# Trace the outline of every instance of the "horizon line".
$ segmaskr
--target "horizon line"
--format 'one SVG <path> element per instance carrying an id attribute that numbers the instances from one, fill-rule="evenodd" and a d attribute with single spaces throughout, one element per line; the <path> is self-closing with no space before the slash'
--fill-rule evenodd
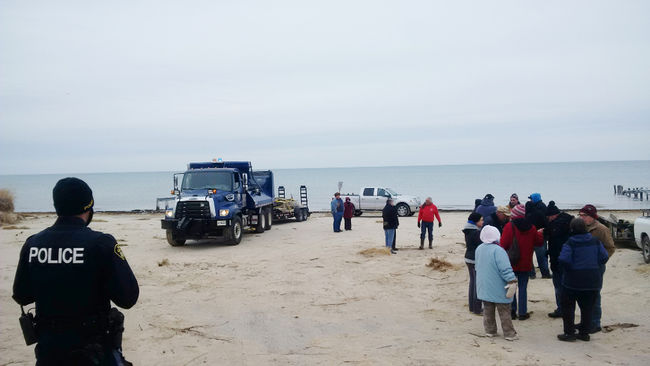
<path id="1" fill-rule="evenodd" d="M 650 159 L 639 159 L 637 160 L 595 160 L 591 161 L 585 160 L 570 161 L 522 162 L 507 162 L 485 163 L 456 163 L 424 165 L 423 164 L 405 165 L 388 165 L 366 166 L 342 166 L 320 167 L 275 168 L 264 168 L 259 170 L 295 170 L 318 169 L 354 169 L 377 168 L 394 168 L 417 167 L 436 167 L 459 166 L 477 166 L 500 165 L 515 165 L 538 164 L 566 164 L 589 163 L 612 163 L 619 162 L 623 163 L 632 162 L 650 162 Z M 60 173 L 20 173 L 0 174 L 0 176 L 42 175 L 70 175 L 93 174 L 113 174 L 136 173 L 158 173 L 177 172 L 174 170 L 153 170 L 151 171 L 110 171 L 78 172 L 72 173 L 68 172 Z"/>

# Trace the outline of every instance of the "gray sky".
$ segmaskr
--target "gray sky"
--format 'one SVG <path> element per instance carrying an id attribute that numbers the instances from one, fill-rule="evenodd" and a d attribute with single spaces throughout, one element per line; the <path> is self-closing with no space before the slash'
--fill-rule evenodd
<path id="1" fill-rule="evenodd" d="M 650 159 L 648 136 L 650 113 L 650 2 L 646 1 L 290 1 L 121 1 L 47 1 L 3 0 L 0 4 L 0 174 L 181 170 L 187 162 L 218 157 L 253 161 L 254 166 L 268 168 L 448 164 L 514 162 Z"/>

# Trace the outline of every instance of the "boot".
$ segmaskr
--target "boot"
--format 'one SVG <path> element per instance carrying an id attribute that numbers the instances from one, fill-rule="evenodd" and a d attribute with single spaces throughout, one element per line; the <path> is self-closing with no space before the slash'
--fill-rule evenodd
<path id="1" fill-rule="evenodd" d="M 432 249 L 433 239 L 429 239 L 429 249 Z"/>
<path id="2" fill-rule="evenodd" d="M 421 241 L 419 249 L 422 250 L 424 249 L 424 238 L 421 238 Z"/>

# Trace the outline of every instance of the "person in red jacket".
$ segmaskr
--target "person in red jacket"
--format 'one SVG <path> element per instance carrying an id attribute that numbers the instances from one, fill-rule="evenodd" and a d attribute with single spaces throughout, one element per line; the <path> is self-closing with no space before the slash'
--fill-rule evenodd
<path id="1" fill-rule="evenodd" d="M 424 249 L 424 243 L 425 235 L 428 229 L 429 249 L 432 249 L 433 239 L 433 231 L 434 215 L 439 223 L 439 227 L 443 226 L 442 225 L 438 210 L 436 206 L 432 202 L 432 198 L 428 197 L 423 205 L 420 209 L 418 216 L 417 227 L 421 228 L 420 245 L 419 249 L 422 250 Z"/>
<path id="2" fill-rule="evenodd" d="M 352 225 L 351 220 L 354 215 L 355 211 L 355 207 L 350 198 L 348 197 L 347 196 L 344 205 L 344 212 L 343 216 L 344 220 L 344 227 L 346 231 L 351 230 L 352 230 Z"/>
<path id="3" fill-rule="evenodd" d="M 515 294 L 511 307 L 511 313 L 512 319 L 517 319 L 517 309 L 519 314 L 518 319 L 523 320 L 529 319 L 530 315 L 527 311 L 527 285 L 533 262 L 534 247 L 539 247 L 543 245 L 543 234 L 525 217 L 526 213 L 525 206 L 518 204 L 511 210 L 511 221 L 504 226 L 500 244 L 507 252 L 516 238 L 520 253 L 520 257 L 518 263 L 512 263 L 513 270 L 518 280 L 518 284 L 519 300 Z"/>

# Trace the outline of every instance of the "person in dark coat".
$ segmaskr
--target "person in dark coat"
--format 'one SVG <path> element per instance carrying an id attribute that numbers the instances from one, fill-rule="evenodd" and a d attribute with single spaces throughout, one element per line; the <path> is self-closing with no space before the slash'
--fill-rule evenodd
<path id="1" fill-rule="evenodd" d="M 590 335 L 593 309 L 598 293 L 602 287 L 602 281 L 601 266 L 607 262 L 608 256 L 603 243 L 588 233 L 586 224 L 582 219 L 577 218 L 570 221 L 572 235 L 562 248 L 559 258 L 563 268 L 562 312 L 564 327 L 564 333 L 557 336 L 560 341 L 574 341 L 578 339 L 585 341 L 590 341 Z M 580 309 L 581 322 L 578 335 L 575 334 L 575 308 L 576 300 Z"/>
<path id="2" fill-rule="evenodd" d="M 351 230 L 352 230 L 352 218 L 354 215 L 355 211 L 355 207 L 350 198 L 348 197 L 347 196 L 344 205 L 344 212 L 343 216 L 344 220 L 344 227 L 346 231 Z"/>
<path id="3" fill-rule="evenodd" d="M 484 219 L 484 225 L 489 225 L 494 227 L 498 229 L 501 234 L 505 225 L 509 220 L 511 215 L 511 211 L 508 207 L 504 206 L 499 206 L 496 212 Z"/>
<path id="4" fill-rule="evenodd" d="M 546 212 L 547 208 L 542 199 L 541 194 L 537 193 L 534 193 L 529 196 L 529 200 L 526 204 L 526 217 L 538 230 L 543 229 L 547 226 Z M 546 242 L 540 247 L 535 247 L 535 254 L 542 277 L 543 278 L 548 279 L 552 278 L 549 269 L 547 255 Z M 530 278 L 535 278 L 536 276 L 534 265 L 530 274 Z"/>
<path id="5" fill-rule="evenodd" d="M 480 198 L 476 199 L 475 200 L 473 212 L 476 212 L 477 208 L 481 205 L 482 199 Z"/>
<path id="6" fill-rule="evenodd" d="M 391 248 L 391 254 L 397 254 L 396 241 L 396 231 L 399 225 L 398 213 L 393 200 L 390 197 L 387 201 L 385 206 L 382 211 L 383 224 L 384 232 L 385 230 L 386 247 Z"/>
<path id="7" fill-rule="evenodd" d="M 110 327 L 111 321 L 125 317 L 115 308 L 111 308 L 111 304 L 127 309 L 135 305 L 139 296 L 139 284 L 114 236 L 93 230 L 87 226 L 92 222 L 94 201 L 91 189 L 85 182 L 77 178 L 70 177 L 59 180 L 53 190 L 53 198 L 57 219 L 54 225 L 28 238 L 21 250 L 13 286 L 13 299 L 22 307 L 35 302 L 36 343 L 35 353 L 38 365 L 130 365 L 121 355 L 121 344 L 116 344 L 108 335 L 123 337 L 116 327 Z"/>
<path id="8" fill-rule="evenodd" d="M 484 218 L 485 218 L 496 212 L 497 208 L 494 204 L 494 196 L 491 194 L 486 194 L 481 203 L 475 210 L 475 212 L 479 213 Z"/>
<path id="9" fill-rule="evenodd" d="M 546 212 L 548 224 L 543 232 L 548 244 L 548 251 L 553 283 L 555 289 L 556 309 L 552 312 L 548 314 L 549 317 L 554 318 L 562 317 L 561 299 L 562 283 L 562 271 L 558 259 L 563 246 L 570 237 L 570 225 L 571 221 L 574 217 L 567 213 L 559 210 L 554 201 L 550 201 Z"/>
<path id="10" fill-rule="evenodd" d="M 482 242 L 480 238 L 480 231 L 483 226 L 483 219 L 479 213 L 471 213 L 469 216 L 466 224 L 462 231 L 465 237 L 466 249 L 465 256 L 465 260 L 469 273 L 469 289 L 468 293 L 469 311 L 477 315 L 482 315 L 482 301 L 478 299 L 477 295 L 476 284 L 475 255 L 475 250 Z"/>

